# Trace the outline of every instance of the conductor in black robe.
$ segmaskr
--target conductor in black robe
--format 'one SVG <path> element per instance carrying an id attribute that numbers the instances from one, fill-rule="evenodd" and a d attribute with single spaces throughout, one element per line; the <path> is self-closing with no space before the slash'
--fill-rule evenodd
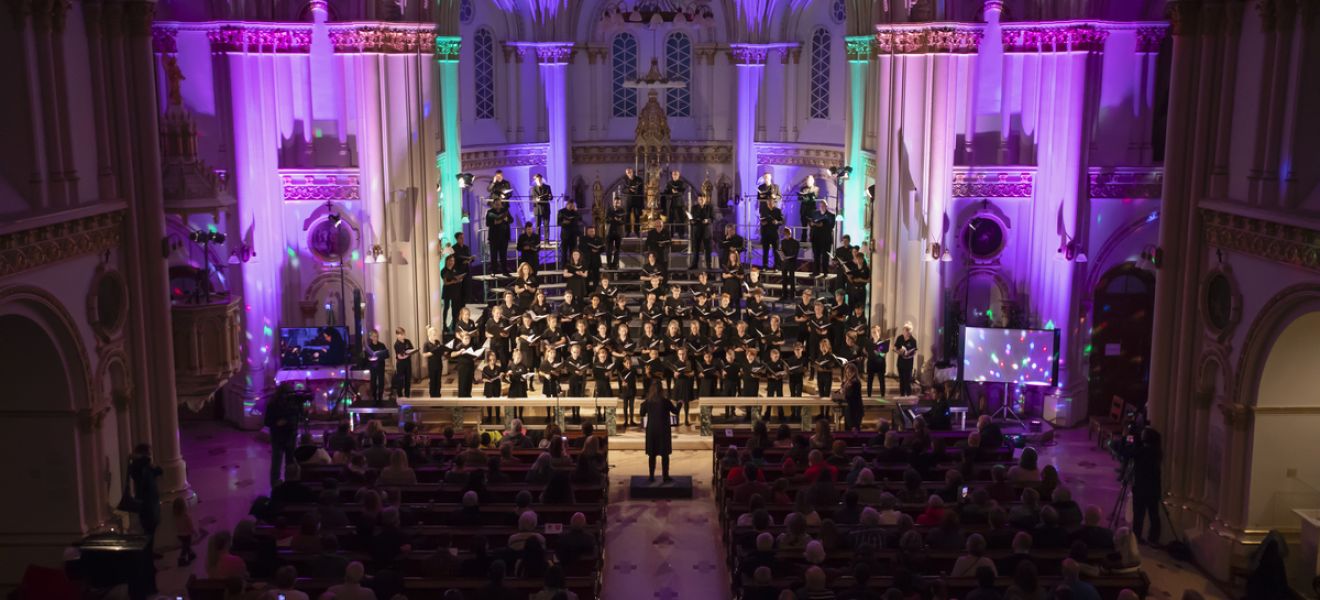
<path id="1" fill-rule="evenodd" d="M 649 386 L 646 398 L 643 402 L 640 412 L 646 420 L 645 448 L 648 458 L 650 483 L 655 481 L 656 456 L 661 457 L 663 482 L 672 482 L 669 472 L 670 455 L 672 451 L 671 427 L 670 418 L 679 414 L 680 408 L 664 395 L 663 386 L 657 381 L 652 381 Z"/>

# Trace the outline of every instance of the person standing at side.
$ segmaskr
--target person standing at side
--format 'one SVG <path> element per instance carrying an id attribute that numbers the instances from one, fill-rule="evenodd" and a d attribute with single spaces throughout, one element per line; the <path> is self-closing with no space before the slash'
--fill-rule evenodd
<path id="1" fill-rule="evenodd" d="M 394 351 L 396 363 L 396 374 L 397 384 L 394 389 L 396 397 L 411 397 L 412 369 L 411 358 L 416 349 L 412 342 L 406 336 L 405 328 L 397 327 L 395 331 L 396 340 L 394 344 Z"/>
<path id="2" fill-rule="evenodd" d="M 822 277 L 828 275 L 830 262 L 829 257 L 835 229 L 836 217 L 824 200 L 819 200 L 818 210 L 810 225 L 813 266 L 813 275 Z"/>
<path id="3" fill-rule="evenodd" d="M 712 248 L 710 226 L 714 219 L 714 210 L 707 195 L 703 193 L 698 195 L 698 202 L 692 209 L 692 218 L 690 222 L 691 234 L 690 238 L 692 255 L 690 262 L 690 269 L 696 270 L 700 261 L 704 260 L 707 269 L 711 268 L 711 260 L 710 256 Z"/>
<path id="4" fill-rule="evenodd" d="M 154 538 L 161 519 L 161 500 L 158 480 L 163 474 L 163 470 L 153 462 L 150 444 L 138 444 L 130 456 L 128 467 L 128 477 L 133 497 L 137 503 L 137 514 L 146 538 L 146 546 L 144 551 L 148 557 L 154 557 Z"/>
<path id="5" fill-rule="evenodd" d="M 900 385 L 900 396 L 912 396 L 912 387 L 914 362 L 918 347 L 917 342 L 913 336 L 911 324 L 905 324 L 901 332 L 892 345 L 892 350 L 897 353 L 897 366 Z"/>
<path id="6" fill-rule="evenodd" d="M 271 459 L 269 476 L 273 488 L 283 477 L 283 467 L 294 462 L 293 454 L 295 449 L 298 423 L 301 412 L 301 402 L 293 395 L 288 383 L 280 386 L 275 396 L 268 402 L 264 417 L 264 424 L 269 430 L 271 449 Z"/>
<path id="7" fill-rule="evenodd" d="M 486 214 L 487 235 L 490 246 L 491 265 L 489 265 L 487 270 L 495 274 L 509 274 L 508 248 L 511 236 L 510 226 L 512 222 L 512 217 L 508 209 L 500 198 L 494 197 L 491 201 L 491 205 Z"/>
<path id="8" fill-rule="evenodd" d="M 863 402 L 860 377 L 856 364 L 850 362 L 844 367 L 842 389 L 845 407 L 845 429 L 851 431 L 860 431 L 865 409 Z"/>
<path id="9" fill-rule="evenodd" d="M 468 294 L 466 293 L 467 285 L 467 277 L 470 271 L 470 265 L 473 259 L 471 252 L 471 248 L 465 243 L 465 235 L 461 232 L 457 232 L 454 237 L 453 250 L 453 255 L 455 262 L 454 266 L 455 272 L 462 276 L 462 280 L 458 282 L 457 299 L 457 303 L 461 306 L 467 303 Z"/>
<path id="10" fill-rule="evenodd" d="M 780 303 L 789 304 L 797 294 L 796 275 L 800 250 L 800 242 L 793 238 L 791 227 L 782 227 L 782 236 L 776 251 L 777 257 L 776 262 L 781 274 L 781 288 L 783 292 Z"/>
<path id="11" fill-rule="evenodd" d="M 646 421 L 645 450 L 648 457 L 649 473 L 649 481 L 653 483 L 655 479 L 656 458 L 660 457 L 662 465 L 662 478 L 665 483 L 673 482 L 669 472 L 670 456 L 672 452 L 672 437 L 671 416 L 676 417 L 681 409 L 666 397 L 658 380 L 649 383 L 640 413 Z"/>
<path id="12" fill-rule="evenodd" d="M 799 226 L 803 228 L 801 241 L 809 241 L 809 228 L 816 215 L 817 207 L 817 198 L 819 194 L 819 189 L 816 185 L 814 176 L 808 175 L 804 183 L 798 190 L 799 212 Z"/>
<path id="13" fill-rule="evenodd" d="M 379 406 L 383 400 L 385 388 L 385 381 L 384 377 L 386 361 L 390 351 L 387 346 L 379 340 L 379 331 L 373 329 L 368 335 L 368 340 L 366 344 L 366 355 L 371 387 L 373 405 Z"/>
<path id="14" fill-rule="evenodd" d="M 452 333 L 457 326 L 459 320 L 458 313 L 463 303 L 462 291 L 466 278 L 466 273 L 457 267 L 458 260 L 455 253 L 445 257 L 441 275 L 443 284 L 442 289 L 442 302 L 441 325 L 445 330 Z M 443 322 L 446 315 L 451 317 L 448 326 Z"/>
<path id="15" fill-rule="evenodd" d="M 538 231 L 542 239 L 548 239 L 551 207 L 551 201 L 553 194 L 551 187 L 545 182 L 542 174 L 538 173 L 533 176 L 533 185 L 531 189 L 531 195 L 534 202 L 534 210 Z"/>
<path id="16" fill-rule="evenodd" d="M 422 355 L 426 362 L 428 375 L 429 397 L 440 397 L 441 379 L 443 372 L 442 368 L 445 350 L 442 344 L 438 330 L 433 326 L 427 326 L 427 341 L 423 344 Z M 454 319 L 457 324 L 457 314 Z"/>

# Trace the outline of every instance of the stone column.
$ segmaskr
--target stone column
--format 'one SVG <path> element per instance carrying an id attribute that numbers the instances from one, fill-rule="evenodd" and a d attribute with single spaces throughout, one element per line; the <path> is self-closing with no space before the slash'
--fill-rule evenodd
<path id="1" fill-rule="evenodd" d="M 435 55 L 439 73 L 439 108 L 441 120 L 442 151 L 438 164 L 440 189 L 441 235 L 443 244 L 453 244 L 454 234 L 462 231 L 463 194 L 455 177 L 462 172 L 461 159 L 459 85 L 459 63 L 461 38 L 456 36 L 437 36 L 435 40 Z"/>
<path id="2" fill-rule="evenodd" d="M 103 44 L 102 3 L 98 0 L 91 0 L 83 3 L 84 27 L 87 33 L 88 59 L 90 70 L 93 112 L 97 152 L 97 170 L 98 194 L 102 199 L 115 197 L 115 181 L 112 164 L 111 128 L 105 78 L 107 73 L 108 67 L 104 58 Z M 168 42 L 172 49 L 174 42 L 174 36 L 168 36 Z"/>
<path id="3" fill-rule="evenodd" d="M 569 165 L 571 161 L 570 140 L 568 124 L 569 114 L 569 104 L 567 80 L 568 66 L 573 53 L 573 43 L 541 43 L 535 47 L 538 68 L 545 97 L 545 110 L 547 125 L 548 148 L 545 179 L 559 195 L 568 194 L 571 183 L 569 176 Z M 556 214 L 562 203 L 555 199 L 552 203 L 552 214 Z"/>
<path id="4" fill-rule="evenodd" d="M 845 143 L 846 154 L 845 159 L 847 165 L 852 167 L 853 173 L 846 185 L 847 205 L 840 209 L 843 220 L 843 232 L 859 243 L 871 240 L 871 228 L 863 221 L 866 213 L 864 154 L 862 148 L 865 121 L 867 78 L 874 39 L 871 35 L 846 37 L 846 45 L 849 62 L 849 107 Z"/>
<path id="5" fill-rule="evenodd" d="M 736 175 L 734 187 L 743 199 L 755 195 L 757 183 L 757 160 L 755 144 L 760 87 L 764 74 L 766 59 L 771 46 L 760 44 L 731 44 L 732 58 L 737 70 L 737 109 L 734 142 L 735 170 Z M 755 206 L 745 201 L 736 203 L 739 228 L 754 218 Z"/>
<path id="6" fill-rule="evenodd" d="M 135 1 L 124 3 L 125 55 L 133 118 L 138 127 L 134 137 L 134 154 L 142 159 L 136 170 L 141 176 L 129 201 L 134 220 L 138 227 L 138 237 L 130 242 L 136 244 L 143 262 L 137 270 L 143 295 L 137 299 L 142 308 L 142 331 L 152 350 L 146 354 L 148 362 L 145 379 L 138 390 L 151 414 L 151 440 L 155 461 L 164 471 L 160 484 L 163 502 L 170 502 L 177 497 L 191 497 L 193 493 L 186 478 L 186 465 L 182 459 L 178 433 L 178 404 L 176 390 L 170 291 L 165 261 L 158 254 L 166 229 L 162 182 L 156 95 L 156 73 L 151 34 L 155 2 Z"/>

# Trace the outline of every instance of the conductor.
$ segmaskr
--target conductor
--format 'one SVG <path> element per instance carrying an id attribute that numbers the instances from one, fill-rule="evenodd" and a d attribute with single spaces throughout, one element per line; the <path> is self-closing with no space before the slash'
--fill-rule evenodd
<path id="1" fill-rule="evenodd" d="M 656 456 L 661 457 L 663 482 L 668 483 L 673 481 L 669 474 L 670 455 L 672 452 L 671 425 L 670 417 L 678 415 L 681 408 L 664 395 L 662 385 L 654 381 L 649 387 L 640 412 L 646 421 L 645 430 L 645 450 L 648 457 L 649 471 L 649 482 L 655 482 Z"/>

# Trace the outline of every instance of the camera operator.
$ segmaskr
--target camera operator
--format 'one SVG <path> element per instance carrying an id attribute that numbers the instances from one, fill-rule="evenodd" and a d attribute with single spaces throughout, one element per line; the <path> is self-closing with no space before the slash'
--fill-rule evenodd
<path id="1" fill-rule="evenodd" d="M 1131 485 L 1133 516 L 1133 534 L 1140 538 L 1147 516 L 1151 520 L 1145 541 L 1151 545 L 1159 545 L 1161 523 L 1159 513 L 1159 506 L 1162 488 L 1161 475 L 1162 452 L 1160 434 L 1153 428 L 1143 426 L 1136 435 L 1129 435 L 1121 451 Z"/>
<path id="2" fill-rule="evenodd" d="M 273 488 L 283 478 L 283 465 L 294 462 L 294 453 L 298 426 L 301 419 L 303 396 L 284 383 L 266 406 L 264 424 L 269 428 L 271 448 L 270 482 Z"/>

